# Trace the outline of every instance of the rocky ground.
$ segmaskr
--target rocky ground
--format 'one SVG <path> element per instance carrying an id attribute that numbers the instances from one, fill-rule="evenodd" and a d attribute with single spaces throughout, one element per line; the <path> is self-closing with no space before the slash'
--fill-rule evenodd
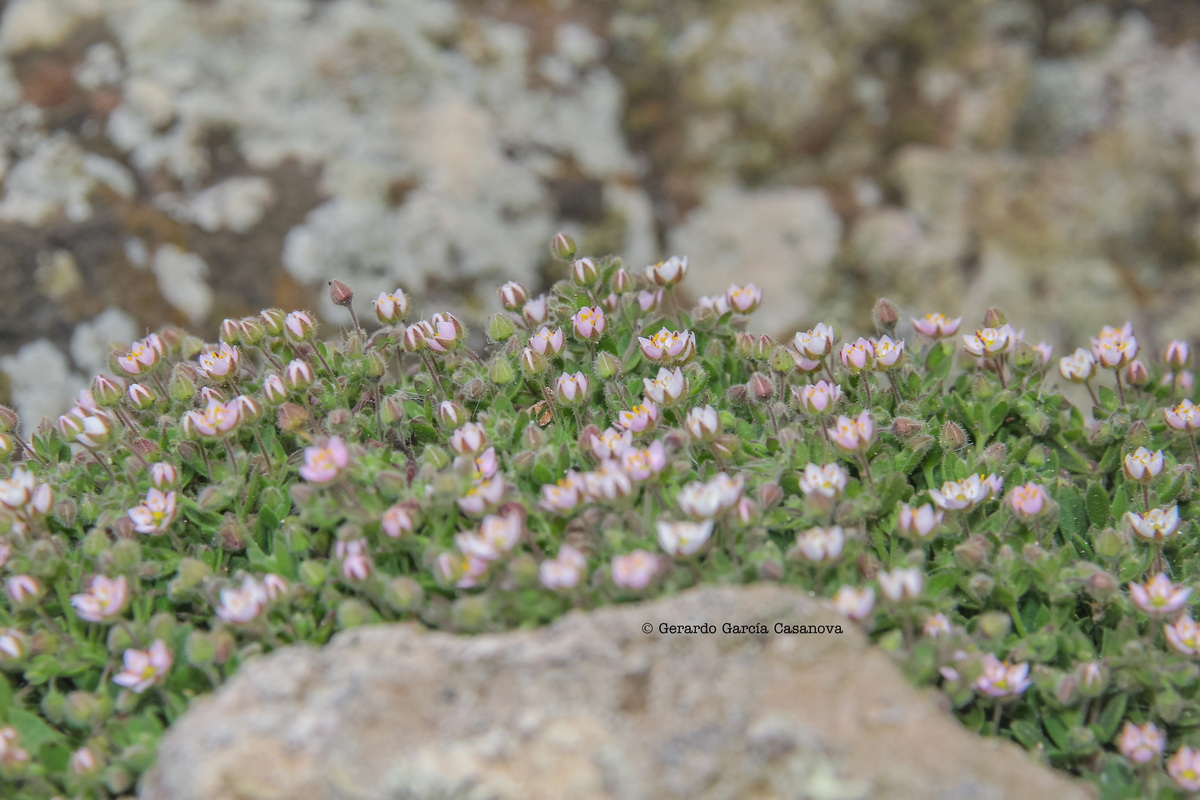
<path id="1" fill-rule="evenodd" d="M 493 800 L 550 799 L 852 800 L 870 798 L 1088 798 L 1090 790 L 1037 763 L 1013 743 L 969 735 L 930 695 L 912 688 L 883 653 L 871 647 L 863 633 L 831 609 L 794 590 L 764 586 L 696 589 L 666 600 L 571 614 L 545 629 L 465 638 L 428 632 L 417 625 L 369 627 L 341 634 L 323 649 L 290 647 L 252 661 L 217 694 L 198 700 L 161 742 L 157 765 L 140 790 L 141 800 L 318 800 L 362 798 Z M 713 625 L 712 634 L 661 633 L 660 625 Z M 823 633 L 780 633 L 776 625 L 827 630 Z M 768 632 L 725 633 L 725 623 Z"/>
<path id="2" fill-rule="evenodd" d="M 1076 346 L 1101 325 L 1133 320 L 1145 344 L 1200 335 L 1200 319 L 1190 313 L 1200 289 L 1200 12 L 1192 2 L 1021 2 L 1017 0 L 716 0 L 680 2 L 535 0 L 9 0 L 0 6 L 0 332 L 0 394 L 33 420 L 59 411 L 87 377 L 106 367 L 108 346 L 170 321 L 212 339 L 219 319 L 272 305 L 317 307 L 333 325 L 342 318 L 318 290 L 329 276 L 348 281 L 364 299 L 402 284 L 429 310 L 450 306 L 479 320 L 497 301 L 483 290 L 502 276 L 538 284 L 555 277 L 545 246 L 554 230 L 568 230 L 591 252 L 620 252 L 635 267 L 675 252 L 691 257 L 693 292 L 716 292 L 735 278 L 769 289 L 757 326 L 779 336 L 830 317 L 852 327 L 882 292 L 914 314 L 939 309 L 976 318 L 989 304 L 1006 308 L 1030 337 Z"/>

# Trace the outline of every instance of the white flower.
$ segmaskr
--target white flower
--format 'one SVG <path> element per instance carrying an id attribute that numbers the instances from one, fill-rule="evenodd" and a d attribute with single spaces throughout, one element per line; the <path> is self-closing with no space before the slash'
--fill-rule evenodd
<path id="1" fill-rule="evenodd" d="M 692 555 L 699 551 L 711 537 L 714 522 L 710 519 L 699 523 L 682 521 L 673 521 L 659 520 L 657 524 L 658 542 L 667 553 L 677 557 Z"/>

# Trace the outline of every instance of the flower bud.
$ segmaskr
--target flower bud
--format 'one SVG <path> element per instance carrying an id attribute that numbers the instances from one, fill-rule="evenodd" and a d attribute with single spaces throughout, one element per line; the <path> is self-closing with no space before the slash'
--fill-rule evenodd
<path id="1" fill-rule="evenodd" d="M 120 385 L 114 379 L 102 374 L 94 377 L 91 388 L 91 394 L 97 405 L 107 408 L 114 406 L 119 402 L 123 393 Z"/>
<path id="2" fill-rule="evenodd" d="M 1127 383 L 1132 386 L 1139 387 L 1145 386 L 1149 381 L 1150 377 L 1146 364 L 1139 359 L 1135 359 L 1128 364 L 1125 375 Z"/>
<path id="3" fill-rule="evenodd" d="M 507 314 L 501 313 L 493 314 L 489 320 L 487 330 L 489 339 L 494 342 L 502 342 L 506 341 L 516 334 L 516 327 L 513 321 Z"/>
<path id="4" fill-rule="evenodd" d="M 985 637 L 997 642 L 1003 640 L 1010 632 L 1012 625 L 1012 620 L 1007 612 L 991 611 L 980 615 L 977 623 L 978 629 Z M 981 575 L 977 574 L 972 579 Z"/>
<path id="5" fill-rule="evenodd" d="M 770 379 L 760 373 L 754 372 L 746 385 L 746 389 L 749 397 L 754 400 L 759 402 L 763 402 L 773 398 L 775 391 L 774 386 Z"/>
<path id="6" fill-rule="evenodd" d="M 599 272 L 597 266 L 591 258 L 584 257 L 574 261 L 572 267 L 572 277 L 575 283 L 585 286 L 591 285 L 597 281 L 599 277 Z"/>
<path id="7" fill-rule="evenodd" d="M 968 581 L 967 590 L 972 597 L 979 601 L 984 600 L 990 596 L 995 586 L 995 582 L 992 577 L 984 573 L 974 573 Z"/>
<path id="8" fill-rule="evenodd" d="M 308 424 L 309 416 L 308 411 L 303 407 L 294 403 L 283 403 L 277 410 L 277 420 L 279 428 L 285 432 L 294 433 L 304 428 Z"/>
<path id="9" fill-rule="evenodd" d="M 84 554 L 89 558 L 96 559 L 108 551 L 112 545 L 112 541 L 108 533 L 105 529 L 98 527 L 93 527 L 83 539 L 81 544 L 81 548 Z"/>
<path id="10" fill-rule="evenodd" d="M 898 311 L 895 303 L 888 299 L 884 298 L 879 298 L 874 307 L 872 313 L 873 320 L 877 329 L 886 334 L 890 335 L 894 333 L 898 318 Z"/>
<path id="11" fill-rule="evenodd" d="M 352 289 L 344 283 L 338 280 L 330 280 L 328 283 L 330 294 L 330 299 L 335 305 L 344 306 L 351 304 L 354 294 Z"/>
<path id="12" fill-rule="evenodd" d="M 188 664 L 195 667 L 202 668 L 212 664 L 216 657 L 216 647 L 209 634 L 204 631 L 194 630 L 189 635 L 185 643 L 184 658 Z"/>
<path id="13" fill-rule="evenodd" d="M 385 584 L 383 592 L 383 599 L 386 604 L 395 611 L 401 613 L 412 613 L 420 610 L 424 601 L 424 591 L 420 584 L 410 577 L 394 577 Z"/>
<path id="14" fill-rule="evenodd" d="M 990 547 L 986 539 L 979 535 L 973 535 L 954 548 L 955 561 L 964 569 L 975 569 L 984 564 L 987 560 Z"/>
<path id="15" fill-rule="evenodd" d="M 299 568 L 299 574 L 300 580 L 303 584 L 311 589 L 318 589 L 324 585 L 328 576 L 328 569 L 325 561 L 307 560 L 302 562 Z"/>
<path id="16" fill-rule="evenodd" d="M 439 403 L 435 411 L 435 415 L 439 424 L 446 429 L 453 429 L 458 427 L 469 421 L 469 415 L 465 408 L 461 405 L 453 401 L 446 400 Z"/>
<path id="17" fill-rule="evenodd" d="M 606 351 L 603 351 L 597 355 L 594 364 L 595 374 L 602 380 L 608 381 L 621 372 L 620 363 L 616 356 Z"/>
<path id="18" fill-rule="evenodd" d="M 504 284 L 499 290 L 499 295 L 502 306 L 509 311 L 519 311 L 528 301 L 528 293 L 524 286 L 516 282 L 511 281 Z"/>
<path id="19" fill-rule="evenodd" d="M 314 337 L 316 329 L 316 322 L 311 314 L 305 311 L 296 310 L 287 314 L 284 320 L 283 329 L 285 335 L 291 342 L 300 342 L 309 340 Z"/>
<path id="20" fill-rule="evenodd" d="M 81 729 L 93 728 L 97 725 L 103 723 L 112 711 L 112 703 L 107 697 L 101 696 L 84 691 L 73 691 L 66 695 L 62 710 L 65 720 L 74 727 Z"/>
<path id="21" fill-rule="evenodd" d="M 1164 360 L 1169 368 L 1174 371 L 1180 370 L 1188 366 L 1191 360 L 1190 346 L 1186 342 L 1179 340 L 1173 340 L 1168 345 L 1165 351 Z"/>
<path id="22" fill-rule="evenodd" d="M 521 364 L 522 372 L 528 377 L 536 376 L 542 373 L 547 369 L 548 365 L 545 357 L 528 347 L 525 347 L 521 357 Z"/>
<path id="23" fill-rule="evenodd" d="M 612 293 L 616 295 L 621 295 L 630 292 L 633 288 L 633 279 L 629 272 L 622 266 L 614 272 L 610 282 L 610 288 Z"/>
<path id="24" fill-rule="evenodd" d="M 190 401 L 196 394 L 195 371 L 186 365 L 181 364 L 176 366 L 169 384 L 168 390 L 172 401 L 181 403 Z M 131 388 L 131 402 L 132 400 L 132 386 Z"/>
<path id="25" fill-rule="evenodd" d="M 140 411 L 149 409 L 155 404 L 156 396 L 152 390 L 143 384 L 135 383 L 129 385 L 128 390 L 129 403 L 136 409 Z"/>
<path id="26" fill-rule="evenodd" d="M 0 405 L 0 432 L 8 433 L 16 430 L 19 424 L 19 418 L 14 410 L 6 406 Z"/>
<path id="27" fill-rule="evenodd" d="M 512 381 L 515 377 L 515 372 L 512 367 L 510 360 L 506 357 L 502 355 L 498 355 L 493 361 L 489 367 L 488 375 L 489 381 L 497 385 L 504 385 Z"/>
<path id="28" fill-rule="evenodd" d="M 361 601 L 353 598 L 348 598 L 341 601 L 338 605 L 336 612 L 337 627 L 342 630 L 372 623 L 374 615 L 370 607 Z"/>
<path id="29" fill-rule="evenodd" d="M 949 420 L 943 425 L 939 442 L 943 449 L 948 450 L 958 450 L 967 445 L 967 437 L 963 428 L 956 422 Z"/>
<path id="30" fill-rule="evenodd" d="M 990 308 L 985 311 L 983 319 L 983 327 L 997 329 L 1008 323 L 1006 317 L 998 308 Z"/>
<path id="31" fill-rule="evenodd" d="M 480 631 L 484 628 L 490 616 L 489 609 L 489 600 L 486 595 L 463 596 L 456 600 L 453 605 L 451 615 L 453 626 L 456 631 L 467 633 Z"/>
<path id="32" fill-rule="evenodd" d="M 573 258 L 577 250 L 575 240 L 564 232 L 559 232 L 553 238 L 550 245 L 550 251 L 553 257 L 564 260 Z"/>
<path id="33" fill-rule="evenodd" d="M 201 560 L 185 556 L 180 562 L 176 574 L 177 588 L 182 591 L 190 591 L 199 587 L 201 583 L 211 576 L 212 571 L 208 564 Z"/>

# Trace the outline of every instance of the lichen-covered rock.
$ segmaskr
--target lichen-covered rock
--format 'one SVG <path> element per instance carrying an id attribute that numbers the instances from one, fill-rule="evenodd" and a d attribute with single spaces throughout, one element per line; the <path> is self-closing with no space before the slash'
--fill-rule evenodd
<path id="1" fill-rule="evenodd" d="M 911 688 L 884 654 L 870 647 L 862 634 L 830 610 L 800 593 L 772 586 L 698 589 L 666 600 L 573 614 L 544 629 L 466 638 L 427 632 L 415 625 L 364 628 L 339 635 L 326 649 L 288 648 L 251 662 L 214 696 L 199 699 L 161 742 L 158 764 L 139 791 L 142 800 L 211 800 L 367 798 L 614 799 L 953 798 L 1089 797 L 1084 787 L 1035 763 L 1013 744 L 980 738 L 964 730 L 927 695 Z M 775 625 L 844 627 L 843 633 L 776 633 Z M 659 625 L 706 625 L 715 632 L 690 635 L 659 633 Z M 725 624 L 766 627 L 767 633 L 721 632 Z"/>

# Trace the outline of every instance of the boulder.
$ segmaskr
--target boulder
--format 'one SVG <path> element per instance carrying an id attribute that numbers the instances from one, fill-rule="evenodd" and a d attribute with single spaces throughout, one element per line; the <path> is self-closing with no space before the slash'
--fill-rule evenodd
<path id="1" fill-rule="evenodd" d="M 764 585 L 697 589 L 660 601 L 570 614 L 544 629 L 468 637 L 429 632 L 414 624 L 360 628 L 343 633 L 322 649 L 291 646 L 250 662 L 216 694 L 199 700 L 162 738 L 157 764 L 140 789 L 141 800 L 311 800 L 330 798 L 503 800 L 619 798 L 623 800 L 798 798 L 1086 798 L 1086 787 L 1041 765 L 1013 743 L 977 737 L 941 709 L 933 693 L 912 688 L 885 654 L 827 606 L 800 592 Z M 667 626 L 706 626 L 702 632 L 668 632 Z M 741 632 L 722 630 L 725 624 L 749 626 Z"/>

